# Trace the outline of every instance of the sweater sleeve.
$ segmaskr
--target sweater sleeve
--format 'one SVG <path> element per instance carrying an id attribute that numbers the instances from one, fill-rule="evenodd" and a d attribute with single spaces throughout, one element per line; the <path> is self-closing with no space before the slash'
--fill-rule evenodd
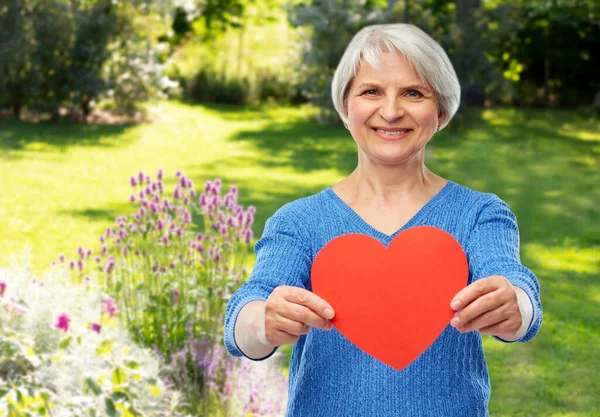
<path id="1" fill-rule="evenodd" d="M 514 341 L 525 342 L 533 338 L 539 331 L 542 321 L 542 310 L 539 283 L 532 271 L 521 264 L 519 250 L 520 243 L 518 227 L 516 218 L 506 203 L 495 195 L 490 203 L 485 205 L 480 212 L 477 222 L 470 234 L 465 249 L 473 282 L 479 279 L 495 275 L 503 276 L 514 286 L 521 287 L 530 299 L 533 309 L 533 315 L 528 328 L 523 337 Z M 507 342 L 499 338 L 495 337 L 498 341 Z"/>
<path id="2" fill-rule="evenodd" d="M 259 300 L 266 301 L 271 293 L 276 287 L 284 285 L 305 288 L 309 280 L 312 261 L 307 240 L 301 236 L 301 231 L 290 221 L 285 218 L 282 208 L 266 221 L 263 234 L 255 246 L 256 262 L 247 282 L 236 291 L 229 300 L 226 311 L 224 327 L 224 342 L 228 352 L 234 356 L 245 356 L 236 343 L 234 335 L 235 324 L 240 311 L 249 302 Z M 260 360 L 270 357 L 277 349 L 276 347 L 270 355 Z"/>

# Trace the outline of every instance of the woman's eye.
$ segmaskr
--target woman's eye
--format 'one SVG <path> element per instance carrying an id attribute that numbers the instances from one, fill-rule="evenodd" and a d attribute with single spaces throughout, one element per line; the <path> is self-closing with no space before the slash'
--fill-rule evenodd
<path id="1" fill-rule="evenodd" d="M 363 92 L 363 94 L 369 95 L 373 95 L 377 94 L 377 89 L 368 89 Z"/>
<path id="2" fill-rule="evenodd" d="M 408 90 L 407 93 L 408 96 L 412 98 L 418 98 L 423 97 L 423 94 L 417 90 Z"/>

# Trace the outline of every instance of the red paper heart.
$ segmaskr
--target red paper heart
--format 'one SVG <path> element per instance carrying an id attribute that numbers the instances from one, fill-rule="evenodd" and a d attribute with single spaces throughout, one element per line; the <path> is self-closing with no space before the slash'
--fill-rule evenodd
<path id="1" fill-rule="evenodd" d="M 435 227 L 420 226 L 408 229 L 394 238 L 387 249 L 377 240 L 366 235 L 354 234 L 343 235 L 328 242 L 315 257 L 311 273 L 312 290 L 334 308 L 335 316 L 331 321 L 338 331 L 358 347 L 375 358 L 400 371 L 413 361 L 432 344 L 449 323 L 455 312 L 450 307 L 451 300 L 468 282 L 468 266 L 466 256 L 460 244 L 449 234 Z"/>

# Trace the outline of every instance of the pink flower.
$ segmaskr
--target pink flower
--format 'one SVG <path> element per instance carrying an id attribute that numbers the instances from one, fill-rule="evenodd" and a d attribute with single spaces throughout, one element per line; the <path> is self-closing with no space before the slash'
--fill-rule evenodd
<path id="1" fill-rule="evenodd" d="M 96 323 L 92 323 L 90 324 L 90 328 L 93 332 L 94 331 L 99 334 L 101 331 L 101 325 Z"/>
<path id="2" fill-rule="evenodd" d="M 130 202 L 135 202 L 136 200 L 136 198 L 134 194 L 131 194 L 129 198 Z"/>
<path id="3" fill-rule="evenodd" d="M 132 176 L 130 179 L 130 183 L 132 187 L 133 187 L 137 186 L 137 182 L 135 178 L 135 177 Z"/>
<path id="4" fill-rule="evenodd" d="M 179 301 L 180 294 L 180 290 L 176 288 L 172 290 L 172 298 L 173 304 L 177 304 Z"/>
<path id="5" fill-rule="evenodd" d="M 68 331 L 70 318 L 69 317 L 66 313 L 62 313 L 62 314 L 58 316 L 56 325 L 54 326 L 58 329 L 60 329 L 66 332 Z"/>
<path id="6" fill-rule="evenodd" d="M 159 169 L 157 173 L 157 179 L 162 180 L 163 178 L 164 173 L 163 169 Z"/>
<path id="7" fill-rule="evenodd" d="M 7 286 L 8 285 L 4 282 L 0 282 L 0 297 L 3 297 Z"/>
<path id="8" fill-rule="evenodd" d="M 104 298 L 103 303 L 103 312 L 107 314 L 110 317 L 115 317 L 118 313 L 118 307 L 114 299 L 108 298 Z"/>

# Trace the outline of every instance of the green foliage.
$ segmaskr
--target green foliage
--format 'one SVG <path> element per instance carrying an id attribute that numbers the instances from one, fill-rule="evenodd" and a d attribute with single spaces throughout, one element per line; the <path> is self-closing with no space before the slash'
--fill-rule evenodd
<path id="1" fill-rule="evenodd" d="M 35 0 L 9 1 L 3 0 L 0 4 L 0 89 L 3 93 L 0 97 L 0 107 L 10 107 L 17 118 L 24 107 L 58 116 L 61 106 L 72 113 L 89 114 L 97 101 L 107 94 L 119 110 L 130 110 L 138 103 L 154 96 L 171 85 L 162 78 L 160 62 L 154 50 L 156 46 L 151 43 L 141 24 L 156 29 L 155 18 L 159 12 L 153 1 L 117 2 L 109 0 L 80 1 L 57 0 L 43 1 Z"/>
<path id="2" fill-rule="evenodd" d="M 297 70 L 300 75 L 302 92 L 309 101 L 319 109 L 318 120 L 336 124 L 341 123 L 332 106 L 330 87 L 334 72 L 347 45 L 358 30 L 367 25 L 389 22 L 390 16 L 385 14 L 387 4 L 373 1 L 339 0 L 315 0 L 308 4 L 301 2 L 289 8 L 289 22 L 300 31 L 300 38 L 296 47 L 300 49 L 301 63 Z"/>

